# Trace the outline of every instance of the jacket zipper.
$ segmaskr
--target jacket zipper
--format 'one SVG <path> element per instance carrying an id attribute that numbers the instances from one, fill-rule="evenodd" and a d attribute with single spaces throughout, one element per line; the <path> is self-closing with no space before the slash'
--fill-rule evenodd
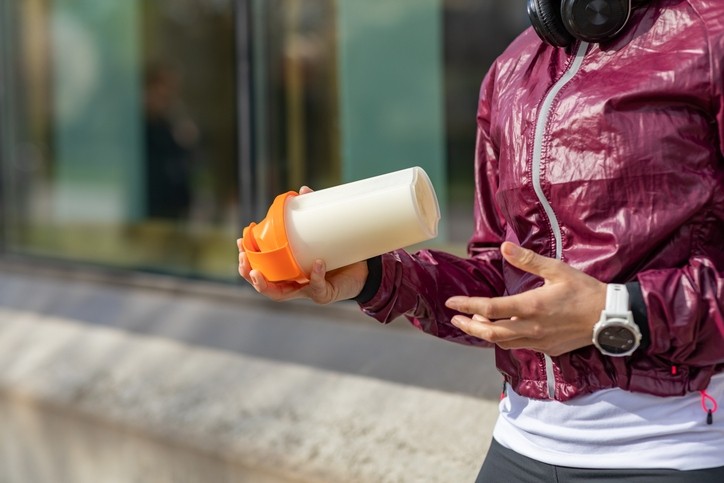
<path id="1" fill-rule="evenodd" d="M 537 118 L 534 141 L 532 165 L 532 182 L 536 195 L 548 218 L 554 236 L 555 250 L 555 259 L 562 260 L 562 234 L 559 223 L 550 203 L 544 194 L 541 183 L 541 169 L 543 150 L 543 144 L 548 125 L 549 117 L 556 97 L 565 86 L 570 82 L 580 69 L 589 46 L 589 42 L 581 42 L 578 47 L 573 61 L 563 75 L 553 86 L 544 99 Z M 555 376 L 552 358 L 548 355 L 543 354 L 546 372 L 548 395 L 550 399 L 555 399 Z"/>

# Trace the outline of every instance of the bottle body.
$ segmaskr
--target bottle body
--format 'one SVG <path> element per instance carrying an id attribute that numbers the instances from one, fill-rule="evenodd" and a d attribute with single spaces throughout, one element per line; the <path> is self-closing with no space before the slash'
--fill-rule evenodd
<path id="1" fill-rule="evenodd" d="M 285 207 L 285 223 L 291 250 L 297 262 L 304 272 L 309 274 L 314 260 L 323 258 L 329 271 L 388 252 L 434 238 L 437 234 L 437 227 L 440 217 L 439 207 L 432 184 L 423 169 L 415 167 L 353 182 L 289 198 Z"/>

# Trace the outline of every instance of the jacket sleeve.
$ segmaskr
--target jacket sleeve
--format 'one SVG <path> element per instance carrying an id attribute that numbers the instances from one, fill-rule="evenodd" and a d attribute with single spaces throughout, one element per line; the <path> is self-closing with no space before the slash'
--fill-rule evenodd
<path id="1" fill-rule="evenodd" d="M 724 160 L 724 22 L 721 12 L 717 16 L 715 21 L 718 25 L 717 32 L 710 32 L 709 38 L 710 42 L 711 74 L 713 78 L 715 108 L 718 130 L 719 150 Z M 720 11 L 724 9 L 719 7 Z"/>
<path id="2" fill-rule="evenodd" d="M 647 350 L 649 355 L 662 357 L 676 365 L 705 366 L 724 364 L 724 274 L 707 257 L 694 257 L 686 267 L 676 269 L 647 271 L 639 274 L 638 279 L 647 311 L 650 336 L 650 344 Z"/>
<path id="3" fill-rule="evenodd" d="M 363 311 L 383 323 L 388 323 L 400 316 L 405 316 L 417 328 L 440 338 L 468 345 L 489 346 L 486 342 L 466 334 L 449 323 L 455 312 L 445 308 L 445 301 L 450 297 L 458 295 L 498 296 L 504 293 L 501 256 L 499 250 L 505 231 L 504 223 L 496 207 L 494 198 L 497 187 L 497 160 L 496 151 L 490 136 L 491 100 L 493 93 L 493 68 L 483 81 L 478 106 L 475 165 L 476 189 L 474 212 L 475 220 L 474 234 L 469 244 L 469 257 L 465 258 L 434 250 L 423 250 L 413 254 L 401 249 L 381 256 L 380 263 L 367 264 L 371 267 L 377 266 L 380 273 L 375 277 L 379 286 L 370 300 L 358 300 Z"/>
<path id="4" fill-rule="evenodd" d="M 687 265 L 676 269 L 647 271 L 639 274 L 638 279 L 648 315 L 648 329 L 650 333 L 650 344 L 647 350 L 648 354 L 662 357 L 674 364 L 690 365 L 699 367 L 724 364 L 724 202 L 720 196 L 713 209 L 713 232 L 708 234 L 710 246 L 719 247 L 718 253 L 699 254 L 691 258 Z M 724 67 L 724 24 L 719 17 L 716 21 L 720 27 L 718 34 L 710 37 L 713 41 L 710 48 L 713 101 L 718 137 L 719 162 L 712 174 L 720 194 L 724 189 L 724 76 L 721 71 Z"/>

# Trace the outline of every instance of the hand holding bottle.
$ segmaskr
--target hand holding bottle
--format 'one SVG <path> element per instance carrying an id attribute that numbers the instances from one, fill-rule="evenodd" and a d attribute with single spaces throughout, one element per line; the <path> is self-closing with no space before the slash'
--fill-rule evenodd
<path id="1" fill-rule="evenodd" d="M 269 282 L 260 271 L 252 269 L 243 247 L 242 239 L 238 239 L 237 244 L 239 251 L 239 274 L 253 286 L 258 292 L 275 301 L 282 301 L 303 298 L 307 298 L 318 304 L 327 304 L 342 300 L 353 298 L 361 292 L 368 274 L 366 261 L 359 262 L 327 272 L 324 260 L 315 260 L 307 283 L 301 283 L 293 281 Z M 309 187 L 301 187 L 300 194 L 308 193 L 312 191 Z"/>

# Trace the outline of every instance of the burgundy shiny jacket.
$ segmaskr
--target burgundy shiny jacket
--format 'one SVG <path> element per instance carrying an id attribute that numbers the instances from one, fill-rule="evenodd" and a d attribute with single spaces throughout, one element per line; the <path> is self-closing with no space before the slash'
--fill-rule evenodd
<path id="1" fill-rule="evenodd" d="M 605 357 L 593 345 L 553 358 L 528 350 L 496 350 L 497 367 L 516 392 L 532 398 L 566 400 L 582 394 L 613 387 L 662 396 L 680 395 L 706 388 L 712 375 L 724 368 L 724 0 L 662 0 L 635 11 L 625 31 L 613 41 L 601 45 L 578 43 L 565 50 L 545 45 L 531 29 L 521 34 L 492 66 L 482 85 L 477 120 L 475 227 L 469 246 L 469 259 L 427 249 L 413 255 L 401 250 L 381 256 L 372 297 L 359 303 L 364 311 L 384 323 L 405 315 L 416 327 L 443 339 L 484 347 L 487 343 L 463 333 L 449 323 L 454 313 L 443 305 L 453 295 L 496 296 L 521 293 L 541 285 L 541 280 L 503 263 L 498 246 L 507 239 L 546 256 L 555 257 L 604 282 L 629 283 L 639 290 L 644 315 L 636 320 L 646 324 L 647 344 L 628 358 Z"/>

